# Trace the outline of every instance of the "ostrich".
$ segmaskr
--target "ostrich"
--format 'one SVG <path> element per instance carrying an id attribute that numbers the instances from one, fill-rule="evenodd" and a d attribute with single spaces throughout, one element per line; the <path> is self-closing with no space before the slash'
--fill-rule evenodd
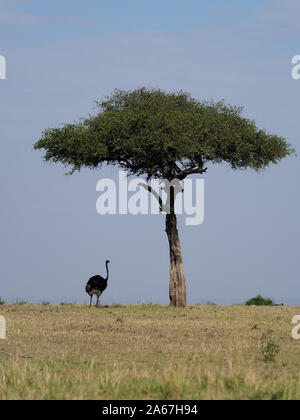
<path id="1" fill-rule="evenodd" d="M 92 303 L 92 298 L 94 294 L 98 297 L 97 298 L 96 306 L 98 306 L 100 297 L 102 293 L 106 288 L 109 275 L 108 264 L 111 261 L 107 260 L 106 261 L 106 277 L 105 279 L 99 275 L 96 275 L 90 278 L 87 283 L 85 290 L 90 296 L 90 307 Z"/>

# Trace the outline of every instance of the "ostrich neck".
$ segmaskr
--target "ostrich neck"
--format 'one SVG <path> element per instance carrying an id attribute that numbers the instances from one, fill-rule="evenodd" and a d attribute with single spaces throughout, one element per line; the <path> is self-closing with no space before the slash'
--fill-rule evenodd
<path id="1" fill-rule="evenodd" d="M 106 272 L 107 272 L 106 276 L 106 280 L 108 280 L 109 276 L 108 262 L 107 264 L 106 262 Z"/>

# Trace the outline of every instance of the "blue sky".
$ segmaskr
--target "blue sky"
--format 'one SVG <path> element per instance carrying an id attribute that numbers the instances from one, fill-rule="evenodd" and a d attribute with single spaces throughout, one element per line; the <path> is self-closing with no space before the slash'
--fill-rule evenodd
<path id="1" fill-rule="evenodd" d="M 12 38 L 18 39 L 18 33 L 22 35 L 28 42 L 37 41 L 36 36 L 40 39 L 70 37 L 88 34 L 97 34 L 132 31 L 153 31 L 174 32 L 178 33 L 204 25 L 222 22 L 226 17 L 227 21 L 246 20 L 249 16 L 263 0 L 242 1 L 206 0 L 190 0 L 186 2 L 179 0 L 166 0 L 162 1 L 154 0 L 150 2 L 134 0 L 113 0 L 108 3 L 97 0 L 79 1 L 65 0 L 54 0 L 50 2 L 37 0 L 33 1 L 15 1 L 11 2 L 5 1 L 4 5 L 11 11 L 11 15 L 22 18 L 26 29 L 20 25 L 13 30 L 15 35 L 11 34 Z M 33 21 L 36 25 L 29 25 Z"/>
<path id="2" fill-rule="evenodd" d="M 156 87 L 169 91 L 184 89 L 199 99 L 224 99 L 232 105 L 245 105 L 245 116 L 255 119 L 258 125 L 284 137 L 299 150 L 299 104 L 300 82 L 291 78 L 291 57 L 300 53 L 300 4 L 297 0 L 245 1 L 118 1 L 64 0 L 58 1 L 0 0 L 0 53 L 7 59 L 7 80 L 0 80 L 0 125 L 1 141 L 0 170 L 2 197 L 0 211 L 1 242 L 0 295 L 8 301 L 23 299 L 34 302 L 87 301 L 83 287 L 91 275 L 105 273 L 104 260 L 111 259 L 111 282 L 103 297 L 103 303 L 138 303 L 143 302 L 168 303 L 168 245 L 161 216 L 99 216 L 95 209 L 97 197 L 96 184 L 100 177 L 118 177 L 116 168 L 105 168 L 101 171 L 83 171 L 70 177 L 63 176 L 66 170 L 59 165 L 45 165 L 40 153 L 32 150 L 32 145 L 41 135 L 43 129 L 71 122 L 94 111 L 93 100 L 99 100 L 116 88 L 131 89 L 141 86 Z M 273 297 L 279 302 L 300 304 L 299 262 L 299 158 L 290 158 L 260 174 L 248 171 L 234 172 L 223 166 L 210 167 L 205 177 L 205 222 L 199 227 L 189 227 L 179 220 L 189 304 L 211 301 L 223 304 L 241 302 L 259 293 Z"/>

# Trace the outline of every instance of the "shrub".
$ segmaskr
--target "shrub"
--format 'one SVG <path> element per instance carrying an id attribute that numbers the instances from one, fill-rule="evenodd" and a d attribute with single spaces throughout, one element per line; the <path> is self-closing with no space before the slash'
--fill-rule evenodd
<path id="1" fill-rule="evenodd" d="M 257 296 L 251 299 L 246 302 L 246 306 L 274 306 L 276 305 L 274 301 L 272 299 L 268 298 L 264 298 L 260 295 Z"/>
<path id="2" fill-rule="evenodd" d="M 21 300 L 16 300 L 15 304 L 18 305 L 27 305 L 27 301 Z"/>
<path id="3" fill-rule="evenodd" d="M 280 345 L 275 343 L 273 339 L 271 337 L 265 336 L 262 342 L 261 351 L 262 349 L 263 361 L 266 362 L 274 362 L 275 360 L 276 355 L 280 352 Z"/>

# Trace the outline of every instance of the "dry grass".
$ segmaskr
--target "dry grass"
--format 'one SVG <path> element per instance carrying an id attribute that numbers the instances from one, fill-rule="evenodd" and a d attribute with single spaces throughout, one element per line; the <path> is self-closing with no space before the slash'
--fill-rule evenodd
<path id="1" fill-rule="evenodd" d="M 121 306 L 117 305 L 97 308 L 78 305 L 2 305 L 0 309 L 0 315 L 4 315 L 7 321 L 7 340 L 0 340 L 0 399 L 300 399 L 300 342 L 291 339 L 291 318 L 300 313 L 300 308 L 290 307 L 195 306 L 180 309 L 157 305 Z M 274 362 L 263 362 L 262 345 L 267 336 L 281 347 Z"/>

